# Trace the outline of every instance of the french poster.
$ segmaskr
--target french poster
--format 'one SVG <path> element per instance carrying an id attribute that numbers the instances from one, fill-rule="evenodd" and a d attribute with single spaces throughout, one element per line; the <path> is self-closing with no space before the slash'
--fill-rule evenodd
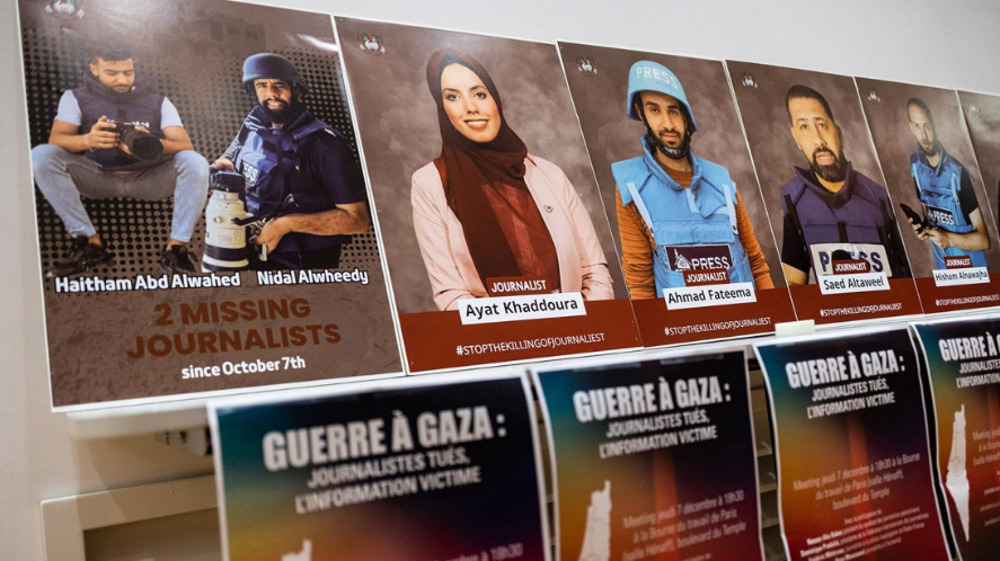
<path id="1" fill-rule="evenodd" d="M 554 45 L 434 29 L 338 17 L 335 21 L 361 142 L 364 162 L 372 189 L 382 244 L 385 250 L 409 371 L 424 371 L 639 346 L 639 337 L 610 231 Z"/>
<path id="2" fill-rule="evenodd" d="M 852 77 L 744 62 L 725 61 L 764 198 L 780 248 L 780 258 L 798 318 L 823 323 L 841 322 L 920 313 L 921 309 L 905 247 Z"/>
<path id="3" fill-rule="evenodd" d="M 922 348 L 932 397 L 937 443 L 936 467 L 941 491 L 945 497 L 953 536 L 962 561 L 992 560 L 1000 549 L 1000 433 L 1000 354 L 999 347 L 1000 321 L 988 317 L 965 321 L 947 321 L 913 324 Z"/>
<path id="4" fill-rule="evenodd" d="M 638 362 L 533 371 L 547 427 L 555 496 L 556 558 L 561 560 L 686 561 L 717 559 L 763 560 L 755 457 L 744 352 L 733 351 Z"/>
<path id="5" fill-rule="evenodd" d="M 560 54 L 617 248 L 644 345 L 649 346 L 774 331 L 774 324 L 795 319 L 771 228 L 722 63 L 716 61 L 561 42 Z"/>
<path id="6" fill-rule="evenodd" d="M 778 480 L 778 503 L 784 543 L 788 561 L 905 559 L 950 560 L 934 492 L 919 367 L 914 346 L 906 328 L 879 332 L 840 333 L 825 337 L 805 337 L 754 346 L 765 378 L 771 413 Z"/>
<path id="7" fill-rule="evenodd" d="M 534 413 L 526 375 L 496 374 L 413 378 L 395 383 L 345 384 L 323 395 L 275 400 L 214 401 L 211 409 L 224 560 L 233 561 L 380 559 L 404 561 L 493 561 L 510 560 L 549 561 L 550 557 L 543 510 L 544 499 Z"/>
<path id="8" fill-rule="evenodd" d="M 330 15 L 213 0 L 202 2 L 45 2 L 22 0 L 19 5 L 53 407 L 84 407 L 279 384 L 401 372 L 402 367 L 378 244 L 370 224 L 366 190 L 343 87 Z"/>
<path id="9" fill-rule="evenodd" d="M 998 305 L 1000 300 L 1000 244 L 974 150 L 966 126 L 958 96 L 954 90 L 856 77 L 857 86 L 901 230 L 924 311 L 928 313 Z"/>
<path id="10" fill-rule="evenodd" d="M 1000 129 L 1000 96 L 959 90 L 958 94 L 978 165 L 983 179 L 988 206 L 993 212 L 993 224 L 999 228 L 997 218 L 1000 214 L 1000 144 L 1000 137 L 997 133 Z"/>

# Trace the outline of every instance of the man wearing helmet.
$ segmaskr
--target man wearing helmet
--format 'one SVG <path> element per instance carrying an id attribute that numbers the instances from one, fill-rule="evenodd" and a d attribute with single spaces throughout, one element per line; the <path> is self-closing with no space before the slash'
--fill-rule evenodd
<path id="1" fill-rule="evenodd" d="M 343 134 L 314 117 L 303 101 L 309 89 L 293 64 L 282 56 L 261 52 L 247 58 L 243 66 L 243 84 L 248 93 L 255 97 L 257 104 L 245 120 L 236 138 L 224 155 L 213 163 L 213 168 L 235 170 L 245 177 L 247 211 L 255 216 L 267 218 L 263 228 L 252 241 L 262 250 L 249 252 L 250 268 L 260 270 L 337 268 L 342 247 L 351 240 L 350 235 L 368 232 L 369 220 L 362 176 Z"/>
<path id="2" fill-rule="evenodd" d="M 780 189 L 784 220 L 781 260 L 788 285 L 801 285 L 816 281 L 816 277 L 835 273 L 835 261 L 866 261 L 869 272 L 882 273 L 889 277 L 910 277 L 909 267 L 898 234 L 885 187 L 856 171 L 844 156 L 842 131 L 835 122 L 828 102 L 818 91 L 803 85 L 793 85 L 786 94 L 786 107 L 794 140 L 810 165 L 807 169 L 796 167 L 794 178 Z"/>
<path id="3" fill-rule="evenodd" d="M 663 298 L 663 289 L 687 286 L 687 273 L 712 271 L 717 282 L 753 282 L 757 289 L 773 288 L 768 266 L 734 183 L 725 167 L 697 157 L 691 151 L 691 137 L 698 128 L 681 83 L 669 69 L 653 61 L 639 61 L 632 65 L 629 79 L 628 116 L 645 124 L 646 133 L 640 140 L 643 156 L 611 164 L 617 186 L 616 203 L 625 278 L 633 299 Z"/>
<path id="4" fill-rule="evenodd" d="M 74 239 L 73 251 L 66 260 L 55 263 L 52 273 L 61 276 L 80 274 L 96 266 L 111 262 L 114 257 L 94 227 L 80 197 L 99 198 L 123 197 L 144 200 L 162 200 L 174 195 L 174 209 L 169 239 L 158 263 L 166 273 L 194 272 L 194 265 L 186 248 L 205 203 L 208 187 L 208 162 L 195 151 L 175 107 L 145 76 L 136 73 L 131 53 L 120 46 L 93 51 L 82 86 L 63 93 L 48 141 L 31 149 L 35 183 Z M 135 156 L 123 140 L 122 124 L 152 134 L 159 142 L 152 153 L 143 159 Z"/>

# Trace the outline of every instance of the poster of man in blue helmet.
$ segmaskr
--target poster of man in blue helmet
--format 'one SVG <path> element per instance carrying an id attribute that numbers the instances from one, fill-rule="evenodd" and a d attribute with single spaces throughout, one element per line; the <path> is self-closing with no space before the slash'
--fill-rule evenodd
<path id="1" fill-rule="evenodd" d="M 715 61 L 560 42 L 561 55 L 605 203 L 619 247 L 624 276 L 646 345 L 771 331 L 774 322 L 794 319 L 771 230 L 721 62 Z"/>
<path id="2" fill-rule="evenodd" d="M 827 323 L 917 313 L 921 310 L 902 238 L 851 76 L 732 61 L 726 63 L 761 187 L 781 249 L 781 262 L 798 318 Z"/>
<path id="3" fill-rule="evenodd" d="M 756 289 L 774 288 L 769 268 L 729 172 L 724 166 L 697 157 L 691 150 L 691 140 L 698 127 L 683 87 L 676 75 L 663 65 L 649 60 L 633 63 L 629 71 L 628 114 L 631 119 L 643 122 L 647 130 L 641 141 L 643 156 L 613 163 L 612 170 L 619 191 L 617 208 L 619 231 L 622 236 L 623 262 L 633 299 L 653 297 L 663 293 L 663 289 L 686 286 L 684 272 L 704 269 L 725 269 L 725 277 L 732 283 L 753 282 Z M 637 248 L 630 242 L 637 237 L 647 237 L 650 232 L 653 238 Z M 652 282 L 645 272 L 652 266 Z"/>
<path id="4" fill-rule="evenodd" d="M 266 386 L 403 374 L 377 236 L 370 224 L 366 190 L 330 15 L 219 0 L 139 2 L 90 0 L 71 17 L 36 0 L 19 0 L 28 139 L 14 139 L 32 147 L 33 177 L 15 189 L 34 196 L 52 407 L 59 411 L 207 396 Z"/>
<path id="5" fill-rule="evenodd" d="M 244 255 L 253 270 L 337 268 L 343 244 L 350 242 L 350 234 L 365 234 L 370 226 L 362 174 L 351 153 L 348 138 L 341 132 L 315 117 L 305 102 L 309 88 L 293 63 L 281 55 L 270 53 L 257 53 L 246 58 L 243 64 L 243 86 L 258 102 L 244 121 L 231 145 L 212 165 L 214 170 L 238 172 L 244 178 L 246 211 L 261 223 L 248 242 L 254 247 Z M 230 262 L 222 255 L 209 255 L 204 259 L 214 267 Z"/>

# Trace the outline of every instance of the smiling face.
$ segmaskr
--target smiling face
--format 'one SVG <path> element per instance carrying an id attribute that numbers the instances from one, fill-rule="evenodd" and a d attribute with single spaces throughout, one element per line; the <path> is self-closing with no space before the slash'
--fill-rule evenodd
<path id="1" fill-rule="evenodd" d="M 455 130 L 469 140 L 479 143 L 487 143 L 497 138 L 501 125 L 501 120 L 496 101 L 478 76 L 468 68 L 460 64 L 449 64 L 441 73 L 441 93 L 444 110 Z"/>
<path id="2" fill-rule="evenodd" d="M 279 123 L 284 122 L 284 118 L 288 115 L 295 93 L 291 85 L 286 81 L 279 79 L 254 79 L 253 85 L 258 101 L 272 119 L 274 121 Z"/>
<path id="3" fill-rule="evenodd" d="M 119 61 L 108 61 L 102 58 L 98 57 L 89 65 L 90 70 L 95 77 L 99 80 L 101 84 L 117 93 L 128 93 L 133 87 L 135 78 L 133 61 L 131 58 Z"/>
<path id="4" fill-rule="evenodd" d="M 841 143 L 841 132 L 819 100 L 806 97 L 794 97 L 788 100 L 788 111 L 791 121 L 791 131 L 797 145 L 810 163 L 813 170 L 821 178 L 830 182 L 844 181 L 845 167 Z"/>

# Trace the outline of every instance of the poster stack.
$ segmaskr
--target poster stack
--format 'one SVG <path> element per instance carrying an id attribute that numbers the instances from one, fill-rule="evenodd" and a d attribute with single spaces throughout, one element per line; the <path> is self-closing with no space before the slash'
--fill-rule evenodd
<path id="1" fill-rule="evenodd" d="M 934 491 L 922 389 L 916 351 L 906 328 L 881 332 L 813 338 L 754 346 L 767 384 L 774 435 L 780 517 L 787 558 L 791 561 L 818 561 L 822 559 L 923 559 L 942 561 L 950 560 Z"/>
<path id="2" fill-rule="evenodd" d="M 408 561 L 458 560 L 495 561 L 510 559 L 549 561 L 549 553 L 535 416 L 526 375 L 457 376 L 350 385 L 321 396 L 249 401 L 215 401 L 211 409 L 224 557 L 227 561 L 381 559 Z"/>
<path id="3" fill-rule="evenodd" d="M 558 560 L 654 560 L 763 559 L 755 450 L 750 419 L 749 394 L 744 354 L 740 351 L 572 369 L 537 370 L 533 372 L 545 415 L 553 477 Z"/>
<path id="4" fill-rule="evenodd" d="M 1000 549 L 1000 495 L 1000 360 L 1000 321 L 985 318 L 971 321 L 949 321 L 913 324 L 922 348 L 927 369 L 926 376 L 932 397 L 937 456 L 934 463 L 940 491 L 945 500 L 952 536 L 961 561 L 979 561 L 993 558 Z"/>

